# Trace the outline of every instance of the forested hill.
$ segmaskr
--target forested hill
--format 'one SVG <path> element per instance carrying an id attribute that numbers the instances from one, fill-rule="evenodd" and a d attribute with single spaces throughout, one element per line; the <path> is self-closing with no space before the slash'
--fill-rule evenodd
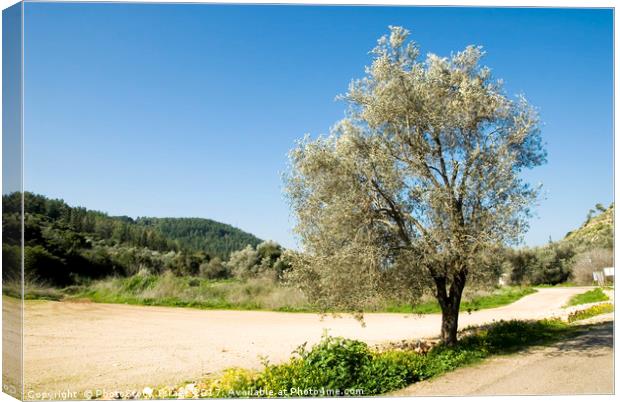
<path id="1" fill-rule="evenodd" d="M 198 218 L 160 218 L 140 217 L 135 220 L 126 216 L 110 216 L 105 213 L 80 207 L 71 207 L 62 200 L 48 198 L 44 196 L 26 192 L 24 202 L 26 213 L 33 219 L 42 218 L 51 222 L 67 225 L 66 228 L 78 232 L 91 233 L 104 240 L 111 240 L 117 243 L 145 247 L 158 251 L 183 250 L 205 252 L 213 257 L 228 258 L 231 252 L 242 249 L 248 245 L 257 246 L 262 240 L 251 234 L 229 225 L 208 219 Z M 4 212 L 16 210 L 18 199 L 15 195 L 3 195 Z"/>
<path id="2" fill-rule="evenodd" d="M 110 216 L 105 213 L 67 205 L 64 201 L 26 192 L 24 196 L 25 217 L 24 226 L 25 253 L 24 262 L 26 273 L 55 284 L 66 284 L 75 282 L 75 278 L 95 278 L 110 275 L 130 275 L 143 268 L 153 272 L 170 270 L 180 275 L 195 275 L 201 265 L 217 257 L 223 260 L 228 258 L 231 253 L 249 246 L 256 247 L 262 240 L 229 225 L 206 219 L 150 218 L 133 219 L 125 216 Z M 21 199 L 19 192 L 3 196 L 3 257 L 5 264 L 4 276 L 19 272 L 19 253 L 21 220 L 19 214 Z M 14 270 L 5 268 L 14 266 Z"/>
<path id="3" fill-rule="evenodd" d="M 172 239 L 177 242 L 183 247 L 194 250 L 204 251 L 213 256 L 217 256 L 223 259 L 227 259 L 232 251 L 240 250 L 249 245 L 256 247 L 262 240 L 251 234 L 243 231 L 230 225 L 208 219 L 198 218 L 156 218 L 140 217 L 135 222 L 138 226 L 142 226 L 146 228 L 153 229 L 168 239 Z"/>

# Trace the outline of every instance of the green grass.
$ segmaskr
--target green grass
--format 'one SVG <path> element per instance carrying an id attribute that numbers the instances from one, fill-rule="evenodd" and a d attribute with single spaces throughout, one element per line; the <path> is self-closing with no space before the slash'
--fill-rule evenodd
<path id="1" fill-rule="evenodd" d="M 467 312 L 498 307 L 513 303 L 525 296 L 536 292 L 535 288 L 527 287 L 509 287 L 507 286 L 496 290 L 488 295 L 473 297 L 469 300 L 464 300 L 461 304 L 460 311 Z M 427 302 L 415 305 L 391 305 L 386 308 L 386 312 L 423 314 L 440 313 L 441 309 L 439 305 L 436 301 Z"/>
<path id="2" fill-rule="evenodd" d="M 499 321 L 487 326 L 468 329 L 455 347 L 437 346 L 424 355 L 411 350 L 396 349 L 380 351 L 370 348 L 364 342 L 336 337 L 324 337 L 320 343 L 309 349 L 302 345 L 287 362 L 276 364 L 265 362 L 262 370 L 229 369 L 220 374 L 174 388 L 160 388 L 166 396 L 187 397 L 197 396 L 208 397 L 251 396 L 301 396 L 289 393 L 291 389 L 316 390 L 319 396 L 342 396 L 345 389 L 355 391 L 357 396 L 381 395 L 419 381 L 423 381 L 464 366 L 479 362 L 491 356 L 512 353 L 536 345 L 544 345 L 567 337 L 575 331 L 575 327 L 559 320 L 523 321 Z M 160 390 L 155 386 L 156 395 Z"/>
<path id="3" fill-rule="evenodd" d="M 23 298 L 26 300 L 41 300 L 58 301 L 63 298 L 63 292 L 59 289 L 34 282 L 28 282 L 25 284 Z M 2 291 L 3 295 L 19 299 L 22 298 L 22 289 L 20 281 L 16 280 L 9 280 L 3 282 Z"/>
<path id="4" fill-rule="evenodd" d="M 139 274 L 129 277 L 114 277 L 92 281 L 60 289 L 34 284 L 27 285 L 25 299 L 62 300 L 86 299 L 93 302 L 104 303 L 228 310 L 261 310 L 297 313 L 301 312 L 314 313 L 319 311 L 308 303 L 304 296 L 298 289 L 281 285 L 269 277 L 256 277 L 243 280 L 237 279 L 211 280 L 198 277 L 183 277 L 167 273 L 161 275 Z M 471 311 L 507 305 L 529 294 L 534 293 L 535 289 L 528 287 L 503 287 L 489 292 L 465 294 L 460 311 Z M 435 300 L 413 305 L 377 300 L 367 307 L 365 312 L 381 312 L 427 314 L 440 312 L 440 307 Z M 14 286 L 3 286 L 4 294 L 17 297 L 19 289 Z"/>
<path id="5" fill-rule="evenodd" d="M 563 282 L 558 284 L 553 285 L 547 284 L 540 284 L 533 286 L 536 288 L 547 288 L 566 287 L 574 287 L 581 286 L 573 282 Z"/>
<path id="6" fill-rule="evenodd" d="M 572 313 L 568 316 L 568 321 L 571 323 L 577 321 L 583 320 L 589 318 L 602 314 L 610 313 L 614 311 L 614 307 L 612 303 L 602 303 L 583 310 L 579 310 Z"/>
<path id="7" fill-rule="evenodd" d="M 565 307 L 574 306 L 578 305 L 598 302 L 605 301 L 609 300 L 608 296 L 605 294 L 601 288 L 597 288 L 574 296 L 568 301 Z"/>
<path id="8" fill-rule="evenodd" d="M 302 308 L 305 301 L 297 294 L 295 289 L 282 287 L 270 280 L 259 278 L 244 281 L 232 279 L 228 280 L 211 280 L 193 277 L 178 277 L 171 275 L 137 275 L 127 278 L 114 278 L 94 282 L 85 286 L 75 287 L 65 294 L 68 299 L 87 299 L 95 302 L 154 306 L 185 307 L 203 309 L 267 310 L 279 310 L 294 311 Z"/>

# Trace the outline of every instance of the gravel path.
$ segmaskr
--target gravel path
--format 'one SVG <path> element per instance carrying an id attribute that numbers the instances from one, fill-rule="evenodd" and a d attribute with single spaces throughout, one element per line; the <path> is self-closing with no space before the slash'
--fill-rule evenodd
<path id="1" fill-rule="evenodd" d="M 429 381 L 421 382 L 391 394 L 395 396 L 435 396 L 528 395 L 608 394 L 614 393 L 613 324 L 613 313 L 591 321 L 588 326 L 584 326 L 579 336 L 545 347 L 532 348 L 525 352 L 508 356 L 492 358 L 476 366 L 463 368 Z M 606 319 L 601 324 L 601 318 Z"/>
<path id="2" fill-rule="evenodd" d="M 31 390 L 39 392 L 80 391 L 88 389 L 101 389 L 105 391 L 142 389 L 145 385 L 174 384 L 233 366 L 252 368 L 260 367 L 260 356 L 268 356 L 271 362 L 281 361 L 289 357 L 291 351 L 304 342 L 315 343 L 326 330 L 332 335 L 349 337 L 372 343 L 437 336 L 440 328 L 440 316 L 436 314 L 423 316 L 396 314 L 367 314 L 365 328 L 351 317 L 321 319 L 317 314 L 285 313 L 253 311 L 225 311 L 87 303 L 27 301 L 25 311 L 25 333 L 24 346 L 26 391 Z M 541 290 L 507 306 L 460 315 L 460 326 L 476 325 L 502 319 L 538 319 L 559 311 L 571 296 L 584 292 L 586 288 L 550 288 Z"/>

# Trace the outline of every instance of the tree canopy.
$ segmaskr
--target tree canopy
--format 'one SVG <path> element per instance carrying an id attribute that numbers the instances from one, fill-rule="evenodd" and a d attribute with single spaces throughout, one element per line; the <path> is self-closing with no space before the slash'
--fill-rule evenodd
<path id="1" fill-rule="evenodd" d="M 313 139 L 307 136 L 290 152 L 290 169 L 286 177 L 287 194 L 297 221 L 296 231 L 305 251 L 296 255 L 294 261 L 295 280 L 316 303 L 324 307 L 357 311 L 366 299 L 388 292 L 408 296 L 412 301 L 431 288 L 443 310 L 442 338 L 448 343 L 455 342 L 461 294 L 467 280 L 483 280 L 493 273 L 493 249 L 517 242 L 526 228 L 531 205 L 537 196 L 537 189 L 519 177 L 522 170 L 542 164 L 546 156 L 542 145 L 537 113 L 522 96 L 511 98 L 505 94 L 501 81 L 493 79 L 490 69 L 479 64 L 484 52 L 480 47 L 470 46 L 446 58 L 431 54 L 421 61 L 417 43 L 408 40 L 409 32 L 401 27 L 390 27 L 390 34 L 379 39 L 365 77 L 352 82 L 347 93 L 341 97 L 348 105 L 347 116 L 336 124 L 329 135 Z"/>

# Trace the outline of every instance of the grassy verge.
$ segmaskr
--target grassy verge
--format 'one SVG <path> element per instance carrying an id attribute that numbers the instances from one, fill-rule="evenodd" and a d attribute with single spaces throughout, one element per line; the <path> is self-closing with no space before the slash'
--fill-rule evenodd
<path id="1" fill-rule="evenodd" d="M 602 304 L 595 305 L 583 310 L 579 310 L 572 313 L 568 316 L 568 322 L 573 322 L 593 317 L 601 314 L 610 313 L 614 311 L 614 307 L 612 303 L 600 303 Z"/>
<path id="2" fill-rule="evenodd" d="M 181 398 L 205 397 L 280 397 L 317 396 L 366 396 L 377 395 L 399 389 L 416 382 L 426 380 L 463 366 L 477 362 L 494 355 L 510 353 L 535 345 L 541 345 L 561 339 L 574 331 L 574 327 L 560 320 L 524 321 L 500 321 L 488 326 L 469 329 L 455 347 L 436 346 L 424 354 L 408 349 L 375 350 L 363 342 L 336 337 L 324 337 L 320 343 L 309 349 L 303 346 L 297 349 L 289 361 L 279 364 L 265 362 L 262 370 L 229 369 L 217 376 L 182 385 L 178 387 L 148 388 L 149 396 Z"/>
<path id="3" fill-rule="evenodd" d="M 162 275 L 137 275 L 127 278 L 112 278 L 93 282 L 87 285 L 65 290 L 68 298 L 79 299 L 88 299 L 94 302 L 193 308 L 214 309 L 303 311 L 306 303 L 302 295 L 295 289 L 281 286 L 269 278 L 260 277 L 242 281 L 234 279 L 224 280 L 211 280 L 194 277 L 178 277 L 171 274 Z"/>
<path id="4" fill-rule="evenodd" d="M 29 300 L 45 300 L 58 301 L 63 298 L 63 293 L 61 289 L 59 289 L 34 282 L 28 282 L 25 287 L 24 299 Z M 15 298 L 21 298 L 22 294 L 21 282 L 14 280 L 13 280 L 3 282 L 2 291 L 3 295 Z"/>
<path id="5" fill-rule="evenodd" d="M 209 280 L 197 277 L 180 277 L 168 273 L 160 275 L 139 274 L 129 277 L 108 278 L 62 289 L 56 289 L 32 284 L 26 285 L 26 299 L 58 300 L 63 299 L 87 299 L 93 302 L 174 307 L 185 307 L 205 309 L 263 310 L 287 312 L 318 312 L 307 301 L 301 292 L 297 289 L 279 284 L 270 277 L 258 277 L 246 279 Z M 522 287 L 504 287 L 490 291 L 466 294 L 461 307 L 461 311 L 470 311 L 506 305 L 534 292 L 534 288 Z M 427 301 L 413 306 L 379 300 L 365 308 L 367 312 L 413 313 L 419 314 L 440 313 L 440 308 L 436 301 Z M 12 295 L 6 288 L 4 294 Z"/>
<path id="6" fill-rule="evenodd" d="M 565 307 L 574 306 L 584 304 L 592 303 L 609 300 L 608 296 L 605 294 L 601 288 L 597 288 L 574 296 L 568 301 Z"/>
<path id="7" fill-rule="evenodd" d="M 460 310 L 469 312 L 478 310 L 498 307 L 512 303 L 520 299 L 525 296 L 536 292 L 535 288 L 527 287 L 504 287 L 498 289 L 487 295 L 479 296 L 475 296 L 468 300 L 464 300 L 461 304 Z M 431 301 L 412 306 L 410 305 L 391 305 L 386 308 L 387 312 L 403 313 L 426 314 L 437 313 L 441 312 L 439 304 L 435 301 Z"/>
<path id="8" fill-rule="evenodd" d="M 562 283 L 557 284 L 553 285 L 545 284 L 540 284 L 533 286 L 536 288 L 547 288 L 566 287 L 574 287 L 581 286 L 573 282 L 564 282 Z"/>

